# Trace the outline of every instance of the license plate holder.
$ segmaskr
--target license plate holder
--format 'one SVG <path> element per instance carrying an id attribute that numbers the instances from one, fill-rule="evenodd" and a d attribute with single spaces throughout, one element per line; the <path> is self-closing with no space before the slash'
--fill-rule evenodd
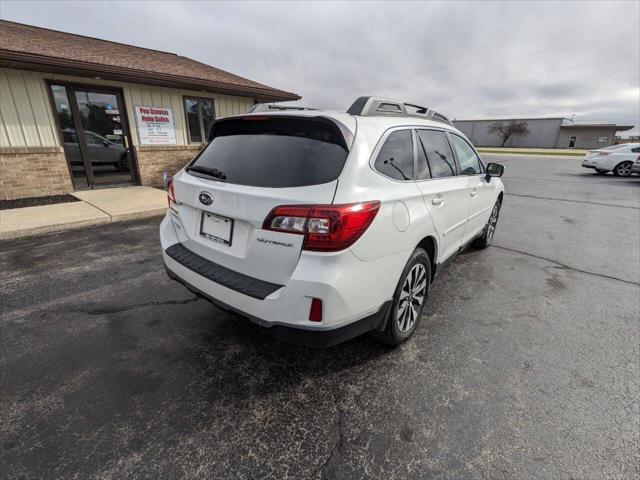
<path id="1" fill-rule="evenodd" d="M 224 245 L 231 246 L 233 233 L 234 220 L 230 218 L 204 211 L 202 213 L 200 228 L 200 235 L 208 239 Z"/>

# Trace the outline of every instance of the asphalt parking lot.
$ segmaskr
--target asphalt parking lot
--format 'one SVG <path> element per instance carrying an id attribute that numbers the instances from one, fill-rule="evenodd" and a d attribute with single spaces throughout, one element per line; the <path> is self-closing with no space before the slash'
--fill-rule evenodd
<path id="1" fill-rule="evenodd" d="M 505 164 L 507 193 L 493 248 L 460 254 L 436 280 L 425 317 L 413 339 L 394 351 L 365 336 L 320 352 L 276 342 L 253 324 L 219 310 L 168 279 L 162 265 L 157 237 L 158 220 L 119 224 L 0 244 L 2 273 L 0 462 L 4 478 L 282 478 L 631 479 L 640 476 L 640 177 L 597 176 L 581 167 L 578 158 L 484 157 Z"/>

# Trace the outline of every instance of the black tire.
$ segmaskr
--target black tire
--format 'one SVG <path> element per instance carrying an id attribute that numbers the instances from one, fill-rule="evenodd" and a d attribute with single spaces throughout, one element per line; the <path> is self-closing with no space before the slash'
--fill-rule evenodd
<path id="1" fill-rule="evenodd" d="M 607 170 L 597 169 L 595 169 L 595 173 L 601 175 L 607 174 L 608 172 Z"/>
<path id="2" fill-rule="evenodd" d="M 614 168 L 613 172 L 615 176 L 619 176 L 623 177 L 630 176 L 631 174 L 631 169 L 633 165 L 634 164 L 630 161 L 625 161 L 620 163 Z"/>
<path id="3" fill-rule="evenodd" d="M 500 200 L 497 200 L 493 208 L 489 219 L 483 231 L 482 236 L 473 241 L 472 246 L 478 249 L 482 249 L 486 248 L 490 245 L 493 238 L 499 217 L 501 206 Z M 491 227 L 493 223 L 493 229 Z"/>
<path id="4" fill-rule="evenodd" d="M 128 158 L 126 154 L 123 154 L 120 158 L 118 164 L 117 163 L 117 168 L 119 172 L 124 172 L 128 171 L 129 166 L 128 163 Z"/>
<path id="5" fill-rule="evenodd" d="M 423 311 L 428 301 L 428 296 L 431 280 L 431 262 L 429 256 L 425 250 L 417 248 L 412 254 L 403 270 L 393 296 L 392 305 L 388 314 L 385 330 L 381 332 L 377 331 L 372 332 L 375 339 L 395 347 L 403 343 L 412 336 L 420 322 Z M 414 271 L 416 285 L 420 285 L 422 292 L 422 303 L 417 306 L 420 296 L 415 293 L 407 294 L 406 284 L 412 282 L 409 277 Z M 421 277 L 424 273 L 424 287 L 422 287 Z M 409 311 L 410 306 L 414 306 Z"/>

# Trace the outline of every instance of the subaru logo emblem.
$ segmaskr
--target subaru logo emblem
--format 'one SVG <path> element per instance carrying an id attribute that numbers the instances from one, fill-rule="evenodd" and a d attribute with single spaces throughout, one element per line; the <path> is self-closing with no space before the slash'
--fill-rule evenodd
<path id="1" fill-rule="evenodd" d="M 213 199 L 210 194 L 209 194 L 205 192 L 201 192 L 199 195 L 199 199 L 202 204 L 207 205 L 207 206 L 212 204 L 213 203 Z"/>

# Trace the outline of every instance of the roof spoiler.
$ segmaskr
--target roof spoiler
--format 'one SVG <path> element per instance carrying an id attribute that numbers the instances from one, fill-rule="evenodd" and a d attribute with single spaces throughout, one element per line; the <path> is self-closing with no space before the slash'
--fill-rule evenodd
<path id="1" fill-rule="evenodd" d="M 366 96 L 361 96 L 353 103 L 347 111 L 348 114 L 359 116 L 383 116 L 416 117 L 437 121 L 453 126 L 452 122 L 444 115 L 426 107 L 397 100 L 382 97 Z"/>
<path id="2" fill-rule="evenodd" d="M 274 104 L 264 103 L 260 103 L 254 105 L 249 111 L 248 113 L 256 113 L 274 111 L 296 111 L 313 110 L 317 109 L 307 107 L 299 106 L 287 106 Z"/>

